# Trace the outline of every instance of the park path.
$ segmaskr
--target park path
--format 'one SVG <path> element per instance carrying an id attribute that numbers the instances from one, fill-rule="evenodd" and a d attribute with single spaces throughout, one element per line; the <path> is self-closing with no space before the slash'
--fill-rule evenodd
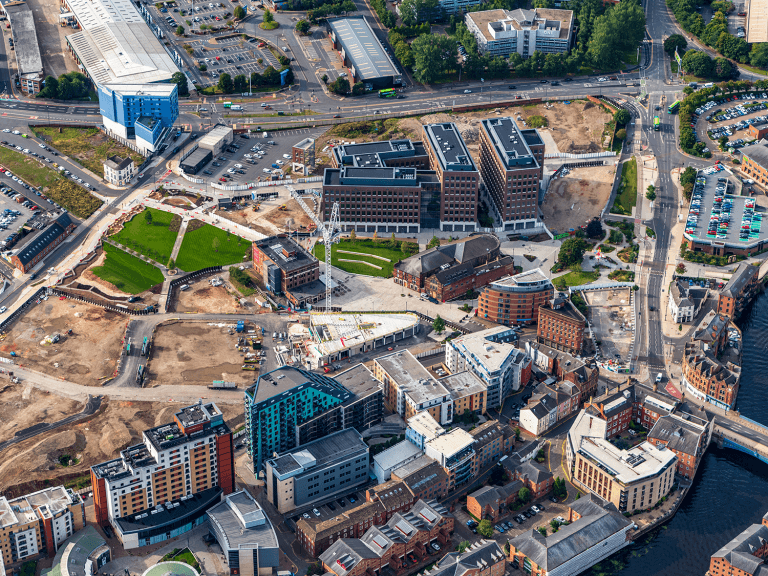
<path id="1" fill-rule="evenodd" d="M 185 234 L 189 223 L 189 218 L 184 218 L 182 215 L 182 222 L 170 256 L 174 261 L 177 257 L 179 251 Z"/>

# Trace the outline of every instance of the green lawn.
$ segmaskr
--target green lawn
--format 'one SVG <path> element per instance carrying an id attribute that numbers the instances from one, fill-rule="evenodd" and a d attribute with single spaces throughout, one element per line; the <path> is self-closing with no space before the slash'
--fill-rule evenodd
<path id="1" fill-rule="evenodd" d="M 137 294 L 147 290 L 152 287 L 163 282 L 164 277 L 161 271 L 154 266 L 111 245 L 104 243 L 103 248 L 107 255 L 104 265 L 93 268 L 92 272 L 98 277 L 111 283 L 121 290 L 133 294 Z"/>
<path id="2" fill-rule="evenodd" d="M 244 261 L 244 257 L 250 260 L 251 242 L 207 224 L 197 229 L 187 229 L 176 260 L 177 267 L 187 272 L 196 271 L 207 267 L 219 265 L 223 266 Z M 218 248 L 214 250 L 214 239 L 218 239 Z"/>
<path id="3" fill-rule="evenodd" d="M 572 286 L 577 286 L 593 282 L 599 278 L 599 272 L 572 271 L 564 275 L 553 279 L 552 281 L 558 289 L 563 289 Z"/>
<path id="4" fill-rule="evenodd" d="M 103 163 L 108 157 L 116 154 L 122 157 L 131 156 L 137 167 L 142 164 L 144 157 L 105 135 L 97 128 L 64 128 L 60 131 L 56 128 L 38 128 L 33 131 L 61 152 L 67 155 L 86 168 L 103 178 Z"/>
<path id="5" fill-rule="evenodd" d="M 375 241 L 367 240 L 344 240 L 333 246 L 331 255 L 332 265 L 351 273 L 385 277 L 391 277 L 394 265 L 400 260 L 409 256 L 413 253 L 413 244 L 408 244 L 407 252 L 392 247 L 389 240 Z M 324 261 L 325 257 L 325 245 L 316 243 L 313 252 L 317 258 Z M 339 253 L 338 250 L 343 250 L 378 256 L 388 259 L 388 261 L 364 255 Z M 339 258 L 350 260 L 357 260 L 370 263 L 381 268 L 381 269 L 363 264 L 351 262 L 340 262 Z"/>
<path id="6" fill-rule="evenodd" d="M 17 151 L 2 147 L 0 150 L 0 164 L 16 175 L 35 187 L 45 186 L 49 186 L 60 179 L 58 172 L 41 164 L 38 160 Z"/>
<path id="7" fill-rule="evenodd" d="M 616 198 L 610 213 L 628 215 L 632 215 L 632 208 L 636 205 L 637 195 L 637 165 L 636 160 L 634 157 L 623 164 L 621 179 Z"/>
<path id="8" fill-rule="evenodd" d="M 173 247 L 177 237 L 179 224 L 178 219 L 174 226 L 170 226 L 175 217 L 171 213 L 151 208 L 147 208 L 132 218 L 119 233 L 111 238 L 115 241 L 163 264 L 167 263 L 171 255 Z M 152 214 L 152 221 L 148 224 L 145 213 Z"/>

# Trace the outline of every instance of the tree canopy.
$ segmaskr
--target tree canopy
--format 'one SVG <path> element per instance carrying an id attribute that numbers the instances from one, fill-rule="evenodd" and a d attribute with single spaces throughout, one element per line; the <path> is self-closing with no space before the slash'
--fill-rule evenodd
<path id="1" fill-rule="evenodd" d="M 189 92 L 187 78 L 185 74 L 181 72 L 175 72 L 172 77 L 172 81 L 177 84 L 178 88 L 178 95 L 183 97 L 185 96 L 189 96 Z"/>
<path id="2" fill-rule="evenodd" d="M 232 78 L 229 73 L 222 73 L 219 78 L 217 86 L 223 93 L 229 94 L 233 92 L 234 86 Z"/>
<path id="3" fill-rule="evenodd" d="M 91 85 L 86 76 L 79 72 L 71 72 L 60 76 L 57 79 L 52 76 L 46 77 L 44 88 L 37 95 L 38 98 L 48 98 L 66 100 L 87 98 Z"/>
<path id="4" fill-rule="evenodd" d="M 423 35 L 416 38 L 411 45 L 415 67 L 414 75 L 417 81 L 428 84 L 437 80 L 456 67 L 457 63 L 457 48 L 455 40 L 449 37 L 440 35 Z"/>
<path id="5" fill-rule="evenodd" d="M 627 110 L 623 109 L 618 109 L 614 115 L 614 120 L 617 125 L 624 125 L 628 124 L 631 118 L 630 114 Z"/>
<path id="6" fill-rule="evenodd" d="M 558 262 L 565 267 L 578 266 L 582 264 L 583 256 L 588 247 L 588 243 L 583 238 L 569 238 L 562 242 L 558 257 Z"/>
<path id="7" fill-rule="evenodd" d="M 310 23 L 306 20 L 300 19 L 302 20 L 297 21 L 295 27 L 296 31 L 305 36 L 309 31 L 311 27 Z"/>
<path id="8" fill-rule="evenodd" d="M 241 20 L 246 17 L 246 12 L 244 8 L 241 6 L 236 6 L 233 12 L 234 17 L 239 20 Z"/>
<path id="9" fill-rule="evenodd" d="M 438 0 L 403 0 L 400 6 L 400 14 L 403 24 L 407 26 L 413 26 L 422 22 L 439 19 L 440 13 L 440 6 Z"/>
<path id="10" fill-rule="evenodd" d="M 588 44 L 588 53 L 595 65 L 608 69 L 618 67 L 623 57 L 628 53 L 637 49 L 645 34 L 645 15 L 641 5 L 630 1 L 616 4 L 595 20 L 594 29 Z"/>
<path id="11" fill-rule="evenodd" d="M 687 47 L 687 41 L 683 35 L 679 34 L 671 34 L 668 38 L 664 40 L 663 46 L 665 51 L 672 56 L 677 48 L 678 54 L 682 57 Z"/>

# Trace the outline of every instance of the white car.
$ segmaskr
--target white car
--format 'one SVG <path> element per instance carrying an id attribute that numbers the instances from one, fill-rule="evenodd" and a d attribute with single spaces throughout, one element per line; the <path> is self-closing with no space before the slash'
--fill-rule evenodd
<path id="1" fill-rule="evenodd" d="M 205 58 L 204 61 L 206 62 L 210 62 L 210 59 L 209 58 Z"/>
<path id="2" fill-rule="evenodd" d="M 13 134 L 18 135 L 22 134 L 19 132 L 21 131 L 16 130 L 15 131 L 14 129 Z"/>
<path id="3" fill-rule="evenodd" d="M 46 147 L 45 145 L 41 143 L 40 145 L 39 143 L 39 147 L 45 149 Z"/>
<path id="4" fill-rule="evenodd" d="M 606 82 L 607 80 L 607 78 L 605 77 L 600 77 L 599 79 L 598 77 L 598 82 Z"/>
<path id="5" fill-rule="evenodd" d="M 243 167 L 243 165 L 238 163 L 234 165 L 235 168 L 242 169 Z"/>
<path id="6" fill-rule="evenodd" d="M 464 94 L 468 94 L 472 92 L 471 90 L 467 89 L 465 91 L 464 89 Z"/>
<path id="7" fill-rule="evenodd" d="M 244 153 L 244 158 L 251 158 L 252 156 L 251 154 L 247 153 L 245 155 Z"/>
<path id="8" fill-rule="evenodd" d="M 270 173 L 271 171 L 271 170 L 267 168 L 263 168 L 265 169 L 262 169 L 264 173 Z"/>
<path id="9" fill-rule="evenodd" d="M 5 312 L 7 311 L 7 307 L 3 306 L 1 307 L 0 308 L 0 314 Z"/>
<path id="10" fill-rule="evenodd" d="M 287 159 L 291 159 L 291 155 L 287 154 L 283 154 L 283 158 Z"/>
<path id="11" fill-rule="evenodd" d="M 25 148 L 24 150 L 23 148 L 23 152 L 26 154 L 29 154 L 30 152 L 30 150 Z"/>
<path id="12" fill-rule="evenodd" d="M 284 163 L 283 161 L 278 159 L 275 163 L 279 165 L 283 165 Z"/>
<path id="13" fill-rule="evenodd" d="M 2 131 L 5 133 L 10 133 L 11 131 L 11 130 L 7 128 Z"/>

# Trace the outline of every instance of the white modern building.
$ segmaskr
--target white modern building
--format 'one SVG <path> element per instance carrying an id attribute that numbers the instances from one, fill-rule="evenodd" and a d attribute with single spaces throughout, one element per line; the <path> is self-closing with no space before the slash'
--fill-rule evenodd
<path id="1" fill-rule="evenodd" d="M 445 429 L 435 420 L 429 412 L 421 412 L 408 419 L 408 425 L 406 429 L 406 439 L 411 442 L 424 451 L 425 443 L 445 433 Z"/>
<path id="2" fill-rule="evenodd" d="M 465 23 L 476 39 L 479 52 L 506 58 L 515 52 L 526 58 L 538 51 L 544 53 L 567 53 L 571 48 L 574 22 L 573 11 L 565 10 L 540 8 L 531 10 L 522 9 L 510 10 L 499 9 L 466 13 Z"/>
<path id="3" fill-rule="evenodd" d="M 512 392 L 520 389 L 521 382 L 527 382 L 532 364 L 531 357 L 510 342 L 517 341 L 514 329 L 502 326 L 462 336 L 450 341 L 446 347 L 445 363 L 448 368 L 453 374 L 466 370 L 472 372 L 487 385 L 487 394 L 486 403 L 488 407 L 498 407 L 503 399 Z"/>
<path id="4" fill-rule="evenodd" d="M 115 155 L 107 158 L 103 165 L 104 169 L 104 179 L 114 185 L 119 186 L 126 186 L 136 173 L 136 167 L 134 162 L 131 157 L 121 158 Z"/>
<path id="5" fill-rule="evenodd" d="M 379 484 L 383 484 L 391 478 L 391 472 L 415 460 L 423 455 L 422 449 L 406 439 L 373 457 L 373 469 Z"/>
<path id="6" fill-rule="evenodd" d="M 449 490 L 470 480 L 473 460 L 475 455 L 474 445 L 475 439 L 472 435 L 460 428 L 456 428 L 426 443 L 424 451 L 425 455 L 437 461 L 449 476 L 448 483 Z"/>

